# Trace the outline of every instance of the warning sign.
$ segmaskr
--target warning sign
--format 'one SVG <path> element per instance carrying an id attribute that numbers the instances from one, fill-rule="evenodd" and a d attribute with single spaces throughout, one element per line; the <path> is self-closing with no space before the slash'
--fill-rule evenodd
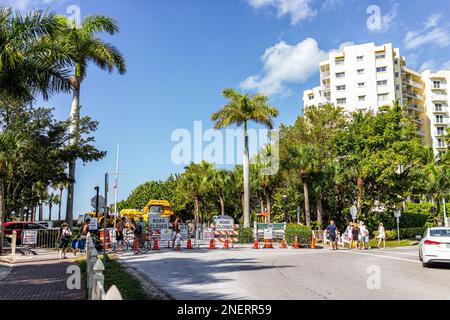
<path id="1" fill-rule="evenodd" d="M 229 232 L 234 231 L 234 219 L 230 217 L 225 216 L 215 217 L 215 227 L 216 231 Z"/>
<path id="2" fill-rule="evenodd" d="M 22 244 L 25 245 L 33 245 L 37 244 L 37 240 L 38 232 L 37 230 L 24 230 L 22 236 Z"/>
<path id="3" fill-rule="evenodd" d="M 158 231 L 164 229 L 169 229 L 169 218 L 162 218 L 158 216 L 155 216 L 149 215 L 149 226 L 152 231 Z"/>

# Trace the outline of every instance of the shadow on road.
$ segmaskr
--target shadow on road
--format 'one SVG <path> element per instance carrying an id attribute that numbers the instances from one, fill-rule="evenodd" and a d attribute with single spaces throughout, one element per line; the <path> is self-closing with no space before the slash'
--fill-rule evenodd
<path id="1" fill-rule="evenodd" d="M 293 265 L 260 265 L 256 259 L 248 258 L 229 258 L 225 255 L 221 258 L 215 257 L 213 261 L 194 257 L 190 257 L 189 252 L 180 252 L 180 257 L 167 257 L 161 256 L 156 260 L 143 260 L 144 256 L 133 256 L 127 257 L 124 263 L 135 268 L 148 277 L 162 290 L 166 292 L 176 299 L 180 298 L 192 300 L 199 299 L 224 300 L 229 299 L 244 299 L 248 298 L 240 295 L 236 295 L 232 293 L 226 294 L 207 293 L 201 290 L 203 285 L 220 284 L 224 284 L 223 287 L 228 287 L 225 283 L 236 280 L 230 275 L 235 272 L 251 272 L 279 268 L 293 268 Z M 200 251 L 196 249 L 196 254 Z"/>

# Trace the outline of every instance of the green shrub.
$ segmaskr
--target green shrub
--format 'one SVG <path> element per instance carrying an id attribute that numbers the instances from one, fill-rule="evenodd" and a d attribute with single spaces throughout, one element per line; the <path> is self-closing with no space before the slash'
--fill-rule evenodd
<path id="1" fill-rule="evenodd" d="M 251 228 L 241 228 L 240 230 L 239 228 L 238 240 L 240 244 L 248 244 L 253 243 L 253 229 Z"/>
<path id="2" fill-rule="evenodd" d="M 294 243 L 296 235 L 298 238 L 298 240 L 300 244 L 305 245 L 310 245 L 311 243 L 312 233 L 312 229 L 309 227 L 299 225 L 295 224 L 289 224 L 286 228 L 286 239 L 287 243 L 292 244 Z"/>
<path id="3" fill-rule="evenodd" d="M 417 235 L 423 235 L 426 229 L 426 227 L 423 227 L 419 228 L 404 228 L 400 229 L 400 238 L 403 239 L 415 239 Z M 386 235 L 386 239 L 387 241 L 392 240 L 396 240 L 398 239 L 396 230 L 387 230 L 385 231 Z M 374 232 L 374 237 L 377 237 L 379 233 L 377 231 Z"/>

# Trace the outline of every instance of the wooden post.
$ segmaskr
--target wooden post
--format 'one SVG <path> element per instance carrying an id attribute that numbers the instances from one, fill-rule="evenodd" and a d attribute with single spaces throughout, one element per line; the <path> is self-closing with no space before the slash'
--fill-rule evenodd
<path id="1" fill-rule="evenodd" d="M 92 299 L 90 300 L 102 300 L 101 294 L 99 288 L 100 290 L 100 286 L 104 288 L 104 277 L 103 273 L 105 269 L 104 265 L 100 258 L 98 258 L 96 263 L 95 264 L 93 269 L 94 273 L 93 278 L 93 284 L 94 282 L 92 293 Z"/>
<path id="2" fill-rule="evenodd" d="M 15 260 L 16 247 L 17 239 L 17 232 L 15 231 L 13 231 L 11 243 L 12 257 L 12 261 L 14 264 Z"/>

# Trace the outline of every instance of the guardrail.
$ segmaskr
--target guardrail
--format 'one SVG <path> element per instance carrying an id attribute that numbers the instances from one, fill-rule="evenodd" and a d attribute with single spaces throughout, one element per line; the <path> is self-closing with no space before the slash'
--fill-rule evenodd
<path id="1" fill-rule="evenodd" d="M 94 244 L 92 237 L 88 233 L 86 244 L 86 250 L 87 260 L 86 265 L 87 277 L 88 299 L 91 300 L 123 300 L 123 299 L 118 289 L 114 284 L 106 293 L 104 286 L 104 275 L 105 267 L 102 261 L 99 256 Z"/>

